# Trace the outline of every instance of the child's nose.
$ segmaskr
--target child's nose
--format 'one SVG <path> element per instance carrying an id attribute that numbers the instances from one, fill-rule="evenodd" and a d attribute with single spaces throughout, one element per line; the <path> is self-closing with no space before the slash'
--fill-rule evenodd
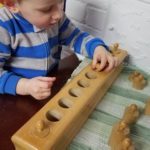
<path id="1" fill-rule="evenodd" d="M 52 19 L 57 21 L 58 20 L 61 18 L 62 12 L 62 8 L 61 10 L 59 6 L 57 6 L 54 10 L 52 15 Z"/>
<path id="2" fill-rule="evenodd" d="M 52 19 L 56 21 L 58 21 L 61 17 L 60 13 L 54 13 L 56 14 L 52 15 Z"/>

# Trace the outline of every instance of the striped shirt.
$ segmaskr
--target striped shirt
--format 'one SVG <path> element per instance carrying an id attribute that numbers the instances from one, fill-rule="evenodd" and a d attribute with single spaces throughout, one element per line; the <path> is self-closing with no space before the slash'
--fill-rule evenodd
<path id="1" fill-rule="evenodd" d="M 105 44 L 101 39 L 93 37 L 87 33 L 81 31 L 72 24 L 65 14 L 63 18 L 55 25 L 47 29 L 40 29 L 30 23 L 18 13 L 14 14 L 10 12 L 7 8 L 3 7 L 0 10 L 0 94 L 6 93 L 16 95 L 16 86 L 20 78 L 32 78 L 38 76 L 46 76 L 47 74 L 58 61 L 59 60 L 60 52 L 58 48 L 59 45 L 64 45 L 69 46 L 74 52 L 82 54 L 85 56 L 92 58 L 94 50 L 99 44 L 107 48 Z"/>

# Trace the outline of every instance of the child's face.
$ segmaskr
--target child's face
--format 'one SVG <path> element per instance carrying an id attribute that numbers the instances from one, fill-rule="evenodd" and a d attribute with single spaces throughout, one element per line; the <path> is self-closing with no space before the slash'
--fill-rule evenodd
<path id="1" fill-rule="evenodd" d="M 38 27 L 39 28 L 46 28 L 51 26 L 55 24 L 61 19 L 63 12 L 63 0 L 21 0 L 18 4 L 18 8 L 21 13 L 25 19 L 26 19 L 32 24 Z"/>

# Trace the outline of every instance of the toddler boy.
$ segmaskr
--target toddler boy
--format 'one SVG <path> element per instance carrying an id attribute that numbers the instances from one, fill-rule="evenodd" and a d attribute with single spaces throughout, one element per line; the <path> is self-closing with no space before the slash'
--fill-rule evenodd
<path id="1" fill-rule="evenodd" d="M 97 63 L 101 62 L 100 66 L 99 71 L 103 69 L 107 63 L 108 65 L 105 70 L 109 71 L 118 65 L 118 60 L 109 53 L 106 49 L 108 49 L 104 42 L 99 38 L 95 38 L 87 33 L 79 30 L 79 28 L 75 27 L 67 17 L 63 11 L 63 0 L 2 0 L 4 7 L 0 8 L 0 93 L 2 94 L 6 93 L 10 94 L 29 95 L 33 96 L 35 99 L 40 100 L 47 98 L 51 93 L 51 89 L 56 79 L 55 77 L 46 77 L 47 73 L 55 66 L 59 59 L 59 54 L 58 45 L 64 45 L 69 46 L 74 52 L 82 54 L 93 59 L 92 68 L 94 69 Z"/>

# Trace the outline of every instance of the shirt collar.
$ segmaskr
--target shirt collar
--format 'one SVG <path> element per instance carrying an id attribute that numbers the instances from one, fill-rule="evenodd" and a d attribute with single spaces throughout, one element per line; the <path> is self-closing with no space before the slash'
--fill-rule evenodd
<path id="1" fill-rule="evenodd" d="M 35 33 L 40 32 L 46 29 L 44 28 L 38 28 L 37 26 L 33 25 L 33 28 L 34 32 L 37 32 Z"/>

